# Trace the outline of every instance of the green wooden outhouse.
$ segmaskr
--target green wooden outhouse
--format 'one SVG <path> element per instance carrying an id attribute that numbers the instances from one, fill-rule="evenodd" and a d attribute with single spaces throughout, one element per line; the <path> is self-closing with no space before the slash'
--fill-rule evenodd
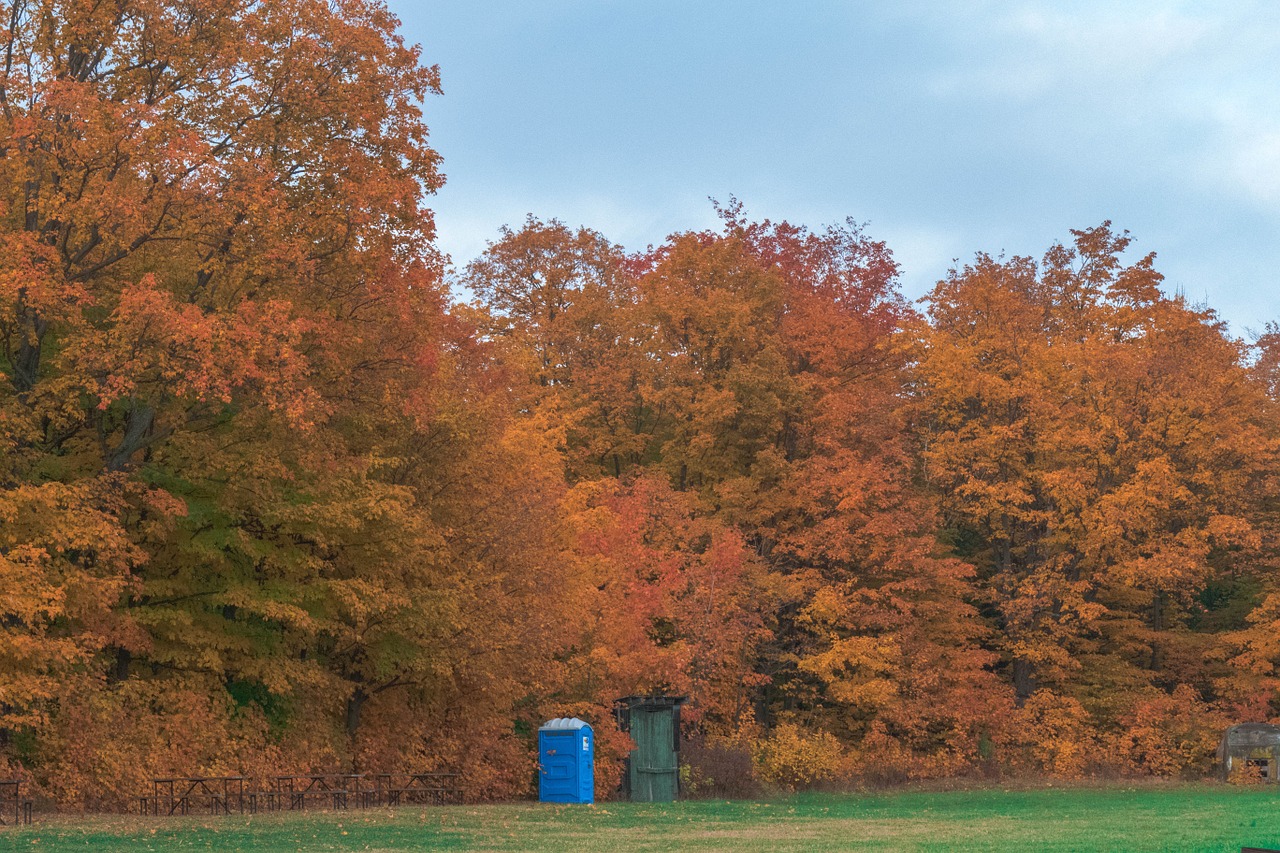
<path id="1" fill-rule="evenodd" d="M 680 707 L 688 698 L 683 696 L 650 695 L 622 697 L 615 702 L 615 712 L 621 730 L 630 734 L 637 745 L 628 758 L 623 787 L 630 800 L 637 802 L 673 802 L 679 794 L 679 771 Z"/>

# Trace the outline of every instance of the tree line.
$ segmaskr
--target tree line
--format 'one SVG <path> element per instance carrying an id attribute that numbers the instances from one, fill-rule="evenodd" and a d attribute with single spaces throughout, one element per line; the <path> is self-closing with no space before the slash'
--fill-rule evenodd
<path id="1" fill-rule="evenodd" d="M 751 219 L 736 201 L 721 207 L 719 229 L 676 233 L 658 247 L 630 253 L 596 231 L 529 216 L 451 276 L 436 247 L 429 196 L 444 181 L 419 106 L 440 84 L 375 0 L 18 0 L 1 5 L 0 171 L 0 775 L 24 775 L 57 801 L 96 808 L 128 802 L 150 777 L 177 772 L 268 774 L 278 769 L 456 769 L 473 798 L 521 796 L 533 785 L 535 727 L 549 716 L 582 716 L 597 725 L 602 789 L 615 783 L 629 741 L 609 724 L 613 698 L 652 691 L 687 695 L 688 787 L 714 793 L 755 782 L 786 786 L 965 775 L 1202 774 L 1224 725 L 1278 718 L 1275 570 L 1280 329 L 1241 342 L 1209 309 L 1165 292 L 1152 257 L 1129 258 L 1129 236 L 1106 223 L 1074 232 L 1039 258 L 974 256 L 915 305 L 902 298 L 891 250 L 852 221 L 818 229 Z"/>

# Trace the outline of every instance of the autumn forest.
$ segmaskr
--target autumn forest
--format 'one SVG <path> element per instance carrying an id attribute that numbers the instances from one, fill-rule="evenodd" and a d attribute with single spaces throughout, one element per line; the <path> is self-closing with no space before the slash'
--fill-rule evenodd
<path id="1" fill-rule="evenodd" d="M 684 695 L 685 786 L 708 793 L 960 777 L 1202 776 L 1227 724 L 1279 719 L 1280 328 L 1241 341 L 1212 312 L 1163 287 L 1155 257 L 1134 257 L 1123 229 L 1085 222 L 1035 258 L 974 254 L 915 304 L 901 296 L 892 249 L 854 221 L 828 226 L 759 221 L 732 198 L 717 204 L 721 225 L 630 252 L 596 231 L 536 215 L 498 230 L 480 258 L 447 260 L 436 249 L 430 197 L 446 171 L 422 116 L 440 81 L 377 0 L 11 0 L 0 7 L 0 769 L 67 807 L 122 808 L 156 775 L 418 767 L 459 771 L 470 799 L 526 797 L 535 785 L 535 729 L 546 718 L 578 715 L 597 726 L 599 792 L 615 787 L 630 741 L 610 721 L 616 697 L 649 692 Z"/>

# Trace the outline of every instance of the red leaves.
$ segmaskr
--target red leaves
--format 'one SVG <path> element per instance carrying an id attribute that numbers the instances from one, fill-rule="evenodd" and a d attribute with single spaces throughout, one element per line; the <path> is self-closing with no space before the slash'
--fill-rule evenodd
<path id="1" fill-rule="evenodd" d="M 734 531 L 709 518 L 699 518 L 690 502 L 660 479 L 647 476 L 627 485 L 608 480 L 578 487 L 574 496 L 582 565 L 596 589 L 587 606 L 594 619 L 588 628 L 589 646 L 583 657 L 603 665 L 606 671 L 598 699 L 606 706 L 616 696 L 659 692 L 692 693 L 699 701 L 691 712 L 733 721 L 743 712 L 747 697 L 742 687 L 753 675 L 746 666 L 755 644 L 766 636 L 762 617 L 768 595 L 761 566 Z"/>

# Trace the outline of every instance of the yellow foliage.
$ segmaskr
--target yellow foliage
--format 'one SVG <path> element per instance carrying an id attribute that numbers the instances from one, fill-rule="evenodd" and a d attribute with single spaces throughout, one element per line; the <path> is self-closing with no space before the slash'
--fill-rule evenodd
<path id="1" fill-rule="evenodd" d="M 1081 776 L 1097 753 L 1098 745 L 1093 730 L 1093 722 L 1085 708 L 1075 699 L 1044 690 L 1035 693 L 1015 715 L 1015 723 L 1024 752 L 1025 766 L 1068 778 Z"/>
<path id="2" fill-rule="evenodd" d="M 758 741 L 755 747 L 753 757 L 757 775 L 762 781 L 790 790 L 802 789 L 841 778 L 847 765 L 847 757 L 841 742 L 832 735 L 822 730 L 808 730 L 791 723 L 784 723 L 775 728 L 768 738 Z"/>

